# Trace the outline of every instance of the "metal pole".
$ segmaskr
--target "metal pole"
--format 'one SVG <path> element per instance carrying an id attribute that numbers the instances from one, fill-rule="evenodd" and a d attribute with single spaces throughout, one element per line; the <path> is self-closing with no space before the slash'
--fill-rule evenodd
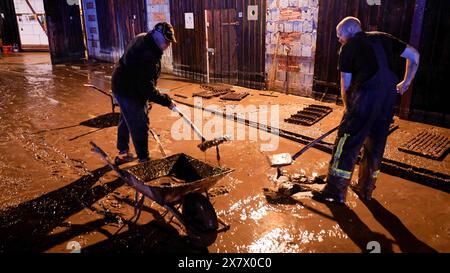
<path id="1" fill-rule="evenodd" d="M 410 40 L 409 44 L 419 50 L 423 24 L 423 19 L 427 0 L 416 0 L 413 18 L 412 21 L 412 26 Z M 402 95 L 401 100 L 399 113 L 401 119 L 408 119 L 409 117 L 411 103 L 413 90 L 413 85 L 411 85 L 408 91 Z"/>
<path id="2" fill-rule="evenodd" d="M 208 29 L 209 25 L 208 20 L 207 11 L 206 9 L 204 13 L 205 19 L 205 36 L 206 42 L 205 40 L 206 48 L 206 82 L 209 83 L 210 83 L 210 75 L 209 56 L 209 50 L 208 33 Z"/>

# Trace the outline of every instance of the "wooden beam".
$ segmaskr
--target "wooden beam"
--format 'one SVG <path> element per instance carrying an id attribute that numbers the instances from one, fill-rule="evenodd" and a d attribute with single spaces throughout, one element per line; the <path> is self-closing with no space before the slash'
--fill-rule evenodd
<path id="1" fill-rule="evenodd" d="M 422 33 L 423 21 L 425 10 L 427 0 L 416 0 L 414 12 L 410 39 L 409 44 L 419 50 L 420 45 L 420 41 Z M 412 98 L 413 90 L 412 84 L 407 92 L 402 95 L 400 106 L 400 119 L 409 119 L 410 107 Z"/>
<path id="2" fill-rule="evenodd" d="M 47 35 L 47 31 L 44 26 L 42 22 L 41 22 L 39 17 L 30 3 L 29 0 L 25 0 L 32 12 L 36 17 L 36 18 L 38 21 L 45 34 Z"/>

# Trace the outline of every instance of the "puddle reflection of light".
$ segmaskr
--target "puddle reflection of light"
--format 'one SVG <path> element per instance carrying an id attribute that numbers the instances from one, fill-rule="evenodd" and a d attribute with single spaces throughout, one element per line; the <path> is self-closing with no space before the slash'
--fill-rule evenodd
<path id="1" fill-rule="evenodd" d="M 256 240 L 247 247 L 247 251 L 254 253 L 296 253 L 306 251 L 306 245 L 315 242 L 323 242 L 329 238 L 349 239 L 348 237 L 341 229 L 338 225 L 334 225 L 328 230 L 323 230 L 323 229 L 316 233 L 308 230 L 298 232 L 298 227 L 292 226 L 285 228 L 280 228 L 280 227 L 273 229 Z"/>
<path id="2" fill-rule="evenodd" d="M 257 221 L 261 219 L 265 216 L 267 215 L 269 209 L 267 205 L 262 201 L 261 201 L 257 204 L 256 208 L 249 208 L 248 212 L 244 209 L 242 209 L 240 219 L 243 221 L 249 218 L 255 221 Z"/>
<path id="3" fill-rule="evenodd" d="M 295 245 L 293 236 L 289 233 L 287 229 L 276 228 L 271 231 L 248 246 L 248 251 L 254 253 L 295 253 L 299 251 L 299 247 L 296 243 Z"/>
<path id="4" fill-rule="evenodd" d="M 230 217 L 234 214 L 238 214 L 241 221 L 252 220 L 257 222 L 264 218 L 270 213 L 278 213 L 284 215 L 288 214 L 290 217 L 294 217 L 300 219 L 308 219 L 314 216 L 313 214 L 304 212 L 304 207 L 300 204 L 294 205 L 274 205 L 268 204 L 264 196 L 262 195 L 257 195 L 255 196 L 251 196 L 245 199 L 240 200 L 232 204 L 228 210 L 224 210 L 216 211 L 219 216 L 225 216 Z"/>

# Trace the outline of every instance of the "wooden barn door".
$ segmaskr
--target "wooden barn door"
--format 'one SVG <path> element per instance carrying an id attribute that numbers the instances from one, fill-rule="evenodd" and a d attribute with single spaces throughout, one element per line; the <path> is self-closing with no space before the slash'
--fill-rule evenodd
<path id="1" fill-rule="evenodd" d="M 119 45 L 122 52 L 124 51 L 128 43 L 138 34 L 147 31 L 146 26 L 146 9 L 145 0 L 138 0 L 134 1 L 124 0 L 114 0 L 115 10 L 117 21 L 116 21 L 118 33 Z"/>
<path id="2" fill-rule="evenodd" d="M 85 47 L 83 38 L 83 34 L 80 15 L 80 6 L 75 4 L 69 5 L 67 1 L 44 0 L 44 8 L 46 13 L 47 29 L 51 59 L 53 64 L 69 62 L 78 62 L 85 59 Z"/>
<path id="3" fill-rule="evenodd" d="M 207 21 L 208 43 L 209 73 L 211 82 L 224 82 L 232 84 L 238 84 L 238 64 L 237 49 L 238 45 L 237 38 L 237 34 L 236 30 L 239 25 L 237 18 L 237 13 L 235 9 L 215 9 L 206 11 Z"/>

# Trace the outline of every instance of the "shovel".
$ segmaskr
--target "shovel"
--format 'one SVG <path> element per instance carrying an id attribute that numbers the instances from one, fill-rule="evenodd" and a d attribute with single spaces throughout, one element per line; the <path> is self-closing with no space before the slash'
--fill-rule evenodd
<path id="1" fill-rule="evenodd" d="M 282 176 L 281 169 L 281 167 L 290 165 L 301 155 L 307 150 L 319 142 L 338 129 L 340 125 L 338 125 L 318 138 L 314 140 L 304 147 L 298 152 L 294 155 L 292 156 L 288 153 L 286 153 L 276 154 L 269 157 L 269 161 L 270 161 L 272 167 L 277 167 L 277 179 Z"/>
<path id="2" fill-rule="evenodd" d="M 201 132 L 193 122 L 181 112 L 177 106 L 175 106 L 171 109 L 176 112 L 189 124 L 196 134 L 200 137 L 202 142 L 197 146 L 200 150 L 204 152 L 208 149 L 215 146 L 216 147 L 217 159 L 220 163 L 219 145 L 231 139 L 227 136 L 224 136 L 216 138 L 212 140 L 206 140 L 203 136 Z"/>

